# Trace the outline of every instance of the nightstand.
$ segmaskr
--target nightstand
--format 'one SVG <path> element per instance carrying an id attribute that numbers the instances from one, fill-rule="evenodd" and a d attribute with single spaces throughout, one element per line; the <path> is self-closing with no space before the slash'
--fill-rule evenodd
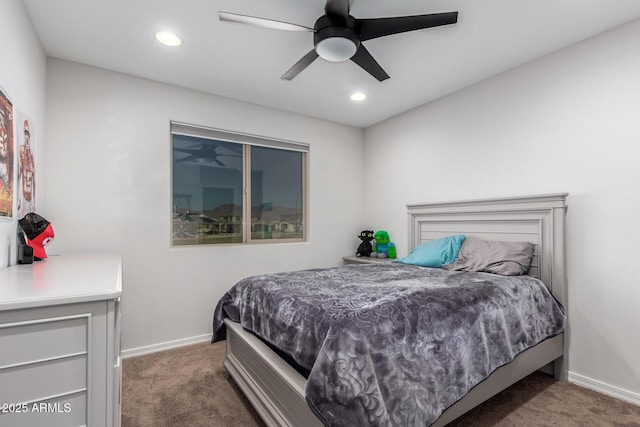
<path id="1" fill-rule="evenodd" d="M 379 263 L 390 262 L 398 258 L 389 259 L 391 258 L 376 258 L 364 257 L 348 256 L 343 258 L 344 264 L 368 264 Z"/>

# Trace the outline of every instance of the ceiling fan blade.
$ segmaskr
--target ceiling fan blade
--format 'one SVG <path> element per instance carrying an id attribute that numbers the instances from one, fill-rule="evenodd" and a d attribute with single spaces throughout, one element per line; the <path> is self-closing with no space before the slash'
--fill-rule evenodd
<path id="1" fill-rule="evenodd" d="M 378 63 L 364 46 L 365 45 L 360 44 L 359 48 L 353 57 L 351 57 L 351 61 L 355 62 L 358 65 L 374 77 L 381 82 L 389 78 L 391 78 Z"/>
<path id="2" fill-rule="evenodd" d="M 330 16 L 335 17 L 342 19 L 345 24 L 348 20 L 349 10 L 349 0 L 327 0 L 325 7 L 325 13 Z"/>
<path id="3" fill-rule="evenodd" d="M 200 157 L 192 154 L 185 157 L 175 160 L 175 161 L 179 163 L 181 162 L 185 162 L 197 159 Z"/>
<path id="4" fill-rule="evenodd" d="M 314 32 L 314 29 L 307 27 L 295 24 L 272 20 L 270 19 L 256 17 L 226 12 L 219 12 L 219 19 L 222 21 L 245 24 L 260 27 L 279 30 L 292 31 Z"/>
<path id="5" fill-rule="evenodd" d="M 434 14 L 384 18 L 366 19 L 356 19 L 356 30 L 360 36 L 360 40 L 364 41 L 380 37 L 411 31 L 457 23 L 458 12 L 447 12 Z"/>
<path id="6" fill-rule="evenodd" d="M 191 154 L 196 150 L 193 149 L 179 147 L 175 147 L 174 145 L 173 150 L 174 151 L 176 151 Z"/>
<path id="7" fill-rule="evenodd" d="M 319 57 L 315 50 L 312 49 L 297 62 L 288 70 L 282 75 L 281 79 L 287 80 L 291 80 L 312 63 L 316 59 Z"/>

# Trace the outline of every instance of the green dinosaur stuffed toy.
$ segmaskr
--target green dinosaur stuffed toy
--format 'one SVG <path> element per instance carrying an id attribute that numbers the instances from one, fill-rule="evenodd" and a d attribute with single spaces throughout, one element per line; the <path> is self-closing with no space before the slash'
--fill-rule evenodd
<path id="1" fill-rule="evenodd" d="M 370 253 L 372 258 L 396 258 L 396 249 L 394 243 L 390 242 L 390 238 L 388 232 L 383 230 L 378 230 L 374 235 L 375 243 L 374 252 Z"/>

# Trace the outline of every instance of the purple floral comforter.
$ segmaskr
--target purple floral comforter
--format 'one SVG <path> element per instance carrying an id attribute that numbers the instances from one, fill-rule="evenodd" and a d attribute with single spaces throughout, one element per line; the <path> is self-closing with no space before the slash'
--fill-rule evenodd
<path id="1" fill-rule="evenodd" d="M 454 272 L 394 263 L 385 263 L 260 275 L 243 279 L 225 294 L 216 306 L 213 322 L 213 341 L 223 340 L 226 335 L 223 319 L 229 317 L 291 357 L 309 372 L 306 395 L 310 407 L 327 426 L 387 426 L 430 425 L 450 406 L 467 394 L 469 390 L 488 376 L 497 368 L 512 361 L 520 352 L 562 332 L 565 324 L 565 313 L 541 281 L 528 276 L 501 276 L 485 273 Z"/>

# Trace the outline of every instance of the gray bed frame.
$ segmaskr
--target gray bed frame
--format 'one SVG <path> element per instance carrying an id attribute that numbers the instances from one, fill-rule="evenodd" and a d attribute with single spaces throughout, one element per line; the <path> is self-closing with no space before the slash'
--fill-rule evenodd
<path id="1" fill-rule="evenodd" d="M 464 234 L 488 240 L 527 241 L 534 243 L 536 248 L 528 274 L 542 280 L 566 310 L 567 291 L 565 269 L 564 223 L 567 193 L 557 194 L 439 203 L 408 205 L 409 229 L 409 249 L 429 240 L 455 234 Z M 268 426 L 321 426 L 322 424 L 307 405 L 304 392 L 307 380 L 251 333 L 246 332 L 240 325 L 227 319 L 227 355 L 224 364 L 226 371 L 238 385 Z M 549 365 L 558 380 L 567 381 L 566 337 L 561 334 L 521 353 L 512 362 L 497 369 L 487 379 L 476 386 L 463 398 L 446 410 L 433 426 L 443 426 L 536 370 Z"/>

